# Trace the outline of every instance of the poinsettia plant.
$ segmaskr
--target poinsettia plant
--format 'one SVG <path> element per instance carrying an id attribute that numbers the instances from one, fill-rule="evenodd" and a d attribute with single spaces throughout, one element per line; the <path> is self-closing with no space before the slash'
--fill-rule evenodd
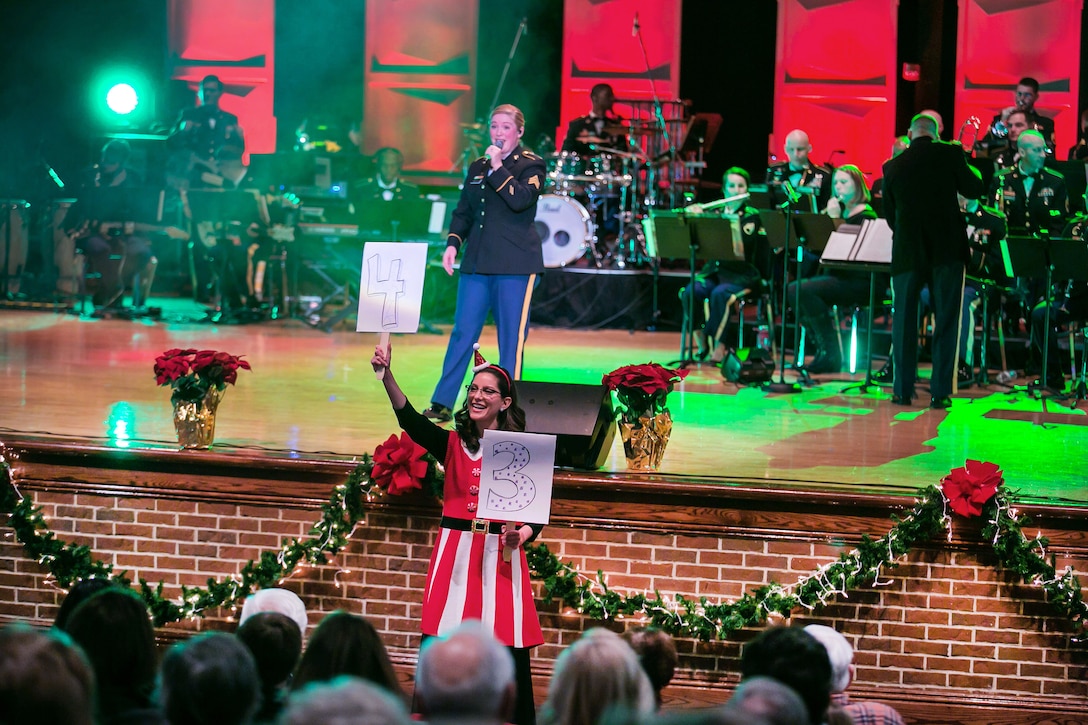
<path id="1" fill-rule="evenodd" d="M 428 483 L 428 493 L 441 497 L 444 477 L 442 469 L 434 457 L 410 438 L 407 433 L 402 432 L 400 436 L 392 435 L 375 449 L 370 477 L 373 484 L 389 495 L 399 495 L 414 490 L 423 490 L 423 484 Z"/>
<path id="2" fill-rule="evenodd" d="M 172 349 L 164 352 L 155 359 L 154 371 L 158 385 L 163 386 L 169 385 L 172 389 L 171 401 L 174 405 L 181 402 L 198 403 L 204 399 L 210 389 L 224 390 L 228 384 L 235 384 L 239 369 L 251 370 L 251 364 L 240 356 L 211 350 L 181 349 Z"/>
<path id="3" fill-rule="evenodd" d="M 983 510 L 983 506 L 993 498 L 1003 483 L 1002 471 L 997 464 L 968 459 L 963 467 L 952 469 L 941 481 L 941 489 L 950 507 L 954 512 L 966 517 L 980 516 Z"/>
<path id="4" fill-rule="evenodd" d="M 635 419 L 644 415 L 653 416 L 667 411 L 666 403 L 668 393 L 672 392 L 675 383 L 681 381 L 689 372 L 685 369 L 669 369 L 652 361 L 644 364 L 625 365 L 603 376 L 602 383 L 611 391 L 615 391 L 620 406 L 619 417 L 625 420 Z"/>

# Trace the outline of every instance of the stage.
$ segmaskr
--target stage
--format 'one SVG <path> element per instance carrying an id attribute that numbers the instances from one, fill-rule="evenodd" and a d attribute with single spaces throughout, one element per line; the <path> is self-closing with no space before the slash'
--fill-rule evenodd
<path id="1" fill-rule="evenodd" d="M 307 537 L 334 487 L 344 482 L 360 458 L 397 431 L 394 416 L 368 362 L 377 336 L 344 331 L 325 333 L 293 318 L 235 327 L 197 322 L 200 310 L 189 302 L 155 299 L 164 308 L 161 320 L 102 320 L 48 312 L 0 311 L 0 447 L 19 494 L 33 498 L 60 539 L 75 541 L 131 576 L 165 582 L 165 594 L 229 577 L 288 537 Z M 716 367 L 696 367 L 668 398 L 675 425 L 660 474 L 628 474 L 618 437 L 601 472 L 558 470 L 551 519 L 540 542 L 591 579 L 600 570 L 609 586 L 626 594 L 662 592 L 726 603 L 773 581 L 789 584 L 858 545 L 864 535 L 881 536 L 915 503 L 917 492 L 971 458 L 998 463 L 1020 508 L 1049 539 L 1057 567 L 1088 572 L 1088 493 L 1082 472 L 1088 420 L 1083 411 L 998 386 L 964 390 L 947 411 L 892 406 L 887 390 L 843 390 L 863 376 L 832 375 L 797 394 L 778 394 L 724 382 Z M 976 522 L 957 520 L 948 537 L 919 546 L 883 575 L 881 586 L 854 590 L 813 612 L 794 611 L 794 621 L 827 623 L 845 632 L 858 649 L 856 697 L 892 702 L 911 722 L 1074 722 L 1088 707 L 1088 652 L 1069 639 L 1074 627 L 1050 609 L 1040 591 L 1000 569 Z M 410 679 L 418 643 L 419 595 L 439 511 L 432 498 L 415 495 L 380 499 L 333 563 L 293 570 L 281 584 L 301 594 L 315 624 L 323 613 L 341 608 L 367 615 L 385 636 L 402 677 Z M 168 390 L 156 386 L 151 365 L 162 350 L 205 347 L 245 356 L 252 364 L 220 404 L 214 448 L 207 452 L 177 451 Z M 525 380 L 594 384 L 618 365 L 676 358 L 678 333 L 533 328 L 526 348 Z M 666 707 L 721 703 L 735 684 L 740 645 L 758 631 L 748 627 L 723 642 L 680 639 L 681 671 L 665 695 Z M 0 619 L 49 623 L 62 593 L 9 535 L 0 541 Z M 445 350 L 446 334 L 394 336 L 393 370 L 413 405 L 426 406 Z M 584 629 L 599 622 L 537 592 L 546 641 L 533 658 L 539 705 L 556 655 Z M 167 643 L 199 629 L 232 629 L 235 609 L 226 607 L 156 630 Z M 494 328 L 487 327 L 481 342 L 485 355 L 495 348 Z M 616 630 L 638 621 L 607 621 Z"/>
<path id="2" fill-rule="evenodd" d="M 377 336 L 343 331 L 324 333 L 291 319 L 240 326 L 199 324 L 199 307 L 187 302 L 160 298 L 162 320 L 99 320 L 46 312 L 0 311 L 0 404 L 3 434 L 40 434 L 104 441 L 119 448 L 170 447 L 175 442 L 168 391 L 156 387 L 151 369 L 155 356 L 169 348 L 209 348 L 246 356 L 253 366 L 226 395 L 218 416 L 216 450 L 246 449 L 314 459 L 348 459 L 370 451 L 396 429 L 395 419 L 368 363 Z M 697 366 L 668 399 L 675 425 L 661 473 L 710 478 L 843 492 L 859 490 L 908 495 L 971 458 L 995 462 L 1004 469 L 1007 485 L 1037 503 L 1088 503 L 1088 490 L 1081 468 L 1088 445 L 1088 404 L 1033 399 L 1025 392 L 999 385 L 961 391 L 948 411 L 928 410 L 924 381 L 914 408 L 892 406 L 888 389 L 844 390 L 865 375 L 818 376 L 819 384 L 795 394 L 778 394 L 725 382 L 716 367 Z M 679 356 L 678 332 L 587 331 L 534 327 L 526 345 L 525 380 L 599 384 L 603 374 L 627 363 L 668 362 Z M 444 356 L 447 335 L 393 336 L 394 373 L 414 405 L 426 407 Z M 604 469 L 621 473 L 626 466 L 618 439 Z M 496 348 L 493 327 L 487 327 L 480 343 L 485 353 Z"/>

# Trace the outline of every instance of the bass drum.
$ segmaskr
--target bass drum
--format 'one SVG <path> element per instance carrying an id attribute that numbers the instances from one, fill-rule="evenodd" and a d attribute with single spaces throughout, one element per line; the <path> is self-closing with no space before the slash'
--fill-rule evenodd
<path id="1" fill-rule="evenodd" d="M 589 213 L 583 205 L 574 198 L 553 194 L 543 194 L 538 201 L 534 226 L 541 240 L 544 266 L 548 268 L 558 268 L 568 265 L 582 257 L 586 251 L 591 248 L 594 238 L 594 227 Z"/>

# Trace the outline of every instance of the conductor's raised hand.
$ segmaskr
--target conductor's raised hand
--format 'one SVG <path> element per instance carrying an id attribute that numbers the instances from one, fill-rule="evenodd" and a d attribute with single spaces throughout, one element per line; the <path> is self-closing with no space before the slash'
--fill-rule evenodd
<path id="1" fill-rule="evenodd" d="M 449 276 L 452 276 L 454 271 L 454 264 L 456 260 L 457 252 L 456 248 L 448 245 L 443 254 L 442 262 L 444 270 L 446 271 Z"/>
<path id="2" fill-rule="evenodd" d="M 380 372 L 388 369 L 391 359 L 391 346 L 387 346 L 377 345 L 373 356 L 371 362 L 374 372 Z"/>

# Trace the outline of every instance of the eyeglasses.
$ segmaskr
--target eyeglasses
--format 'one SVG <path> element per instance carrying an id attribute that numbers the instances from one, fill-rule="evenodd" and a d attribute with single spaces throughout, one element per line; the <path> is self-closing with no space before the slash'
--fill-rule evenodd
<path id="1" fill-rule="evenodd" d="M 501 395 L 500 391 L 499 391 L 489 387 L 480 387 L 474 384 L 466 385 L 466 390 L 469 395 L 480 393 L 489 398 Z"/>

